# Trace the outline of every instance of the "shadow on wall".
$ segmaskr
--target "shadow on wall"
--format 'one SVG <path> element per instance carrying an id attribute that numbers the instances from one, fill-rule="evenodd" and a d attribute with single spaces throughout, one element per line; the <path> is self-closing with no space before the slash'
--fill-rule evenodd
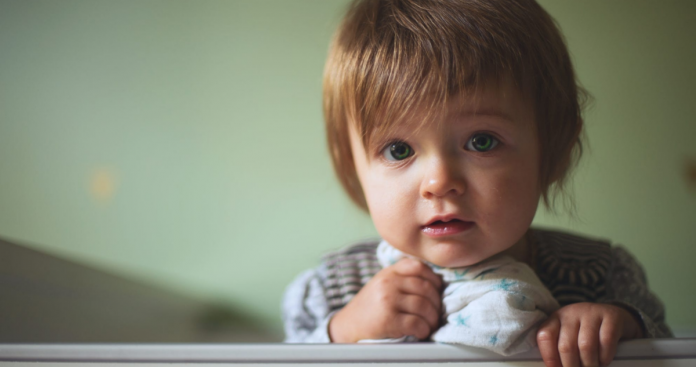
<path id="1" fill-rule="evenodd" d="M 0 343 L 67 343 L 90 342 L 110 343 L 117 342 L 137 343 L 150 342 L 280 342 L 281 336 L 264 328 L 258 320 L 228 306 L 193 299 L 116 276 L 0 239 Z"/>

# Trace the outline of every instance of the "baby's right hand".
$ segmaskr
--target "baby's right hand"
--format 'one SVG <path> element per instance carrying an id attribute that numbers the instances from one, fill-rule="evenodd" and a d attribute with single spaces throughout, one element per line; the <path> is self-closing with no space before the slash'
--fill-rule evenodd
<path id="1" fill-rule="evenodd" d="M 441 298 L 442 280 L 427 266 L 416 259 L 404 258 L 395 264 L 379 271 L 356 295 L 345 307 L 336 313 L 329 323 L 329 335 L 333 343 L 352 343 L 365 339 L 399 338 L 403 336 L 412 335 L 424 340 L 439 327 L 441 308 Z"/>

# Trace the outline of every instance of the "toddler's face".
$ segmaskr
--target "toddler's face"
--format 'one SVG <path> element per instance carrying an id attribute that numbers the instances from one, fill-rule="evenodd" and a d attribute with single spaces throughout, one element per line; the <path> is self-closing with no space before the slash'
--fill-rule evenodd
<path id="1" fill-rule="evenodd" d="M 477 93 L 475 100 L 466 95 L 452 100 L 442 121 L 429 123 L 419 130 L 414 127 L 419 121 L 415 115 L 414 120 L 401 122 L 387 141 L 377 142 L 365 150 L 356 131 L 352 129 L 350 138 L 357 171 L 373 222 L 382 238 L 401 251 L 440 266 L 457 267 L 472 265 L 511 247 L 520 240 L 532 222 L 540 196 L 538 179 L 539 151 L 535 120 L 531 103 L 522 98 L 514 88 L 507 86 L 494 87 L 489 85 Z"/>

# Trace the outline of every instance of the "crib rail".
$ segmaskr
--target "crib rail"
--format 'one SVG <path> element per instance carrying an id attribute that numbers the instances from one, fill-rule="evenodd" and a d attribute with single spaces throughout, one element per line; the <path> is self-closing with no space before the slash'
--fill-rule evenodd
<path id="1" fill-rule="evenodd" d="M 66 363 L 93 364 L 97 365 L 118 363 L 141 364 L 208 364 L 212 363 L 268 365 L 337 364 L 409 364 L 430 365 L 458 363 L 492 366 L 498 365 L 542 365 L 539 353 L 535 350 L 527 353 L 506 357 L 478 348 L 429 343 L 382 345 L 351 345 L 329 344 L 324 345 L 292 344 L 0 344 L 0 367 L 24 365 L 38 367 L 42 364 L 57 366 Z M 663 365 L 659 361 L 671 361 L 669 366 L 696 365 L 696 339 L 643 339 L 620 343 L 613 365 L 625 361 L 650 361 L 650 366 Z M 521 364 L 514 362 L 530 362 Z"/>

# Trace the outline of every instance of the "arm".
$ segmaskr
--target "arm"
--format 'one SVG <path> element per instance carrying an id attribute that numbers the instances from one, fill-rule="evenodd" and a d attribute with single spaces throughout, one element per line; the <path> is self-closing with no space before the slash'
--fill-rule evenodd
<path id="1" fill-rule="evenodd" d="M 537 333 L 537 341 L 541 355 L 547 367 L 578 366 L 608 366 L 613 359 L 616 353 L 618 341 L 642 337 L 639 324 L 629 312 L 619 306 L 599 303 L 584 302 L 567 305 L 550 316 L 540 327 Z"/>
<path id="2" fill-rule="evenodd" d="M 614 304 L 627 310 L 640 322 L 644 338 L 660 338 L 673 337 L 672 332 L 666 324 L 664 306 L 660 300 L 650 291 L 645 274 L 641 266 L 630 253 L 621 247 L 612 247 L 612 253 L 613 263 L 607 278 L 607 293 L 606 298 L 601 300 L 601 303 Z"/>
<path id="3" fill-rule="evenodd" d="M 573 366 L 608 365 L 615 355 L 618 341 L 637 338 L 669 337 L 672 333 L 664 322 L 664 307 L 657 297 L 649 291 L 645 275 L 640 265 L 628 252 L 619 247 L 612 248 L 612 261 L 606 280 L 606 296 L 595 303 L 576 303 L 564 307 L 555 313 L 541 326 L 536 336 L 542 357 L 547 367 Z"/>
<path id="4" fill-rule="evenodd" d="M 287 287 L 283 298 L 282 309 L 282 314 L 286 336 L 285 342 L 292 343 L 330 343 L 328 332 L 328 324 L 333 314 L 328 312 L 328 306 L 322 280 L 325 273 L 323 266 L 316 269 L 308 270 L 302 273 Z"/>
<path id="5" fill-rule="evenodd" d="M 438 327 L 441 305 L 441 296 L 442 280 L 426 265 L 414 259 L 405 258 L 392 265 L 380 270 L 341 310 L 337 311 L 329 326 L 329 332 L 333 341 L 340 343 L 352 343 L 364 340 L 394 339 L 411 336 L 424 340 Z"/>
<path id="6" fill-rule="evenodd" d="M 341 309 L 330 313 L 326 287 L 329 271 L 325 264 L 317 268 L 300 274 L 287 288 L 283 300 L 283 317 L 287 343 L 350 343 L 368 339 L 399 338 L 403 336 L 413 335 L 425 339 L 438 325 L 441 300 L 440 291 L 443 282 L 431 269 L 419 261 L 411 259 L 403 259 L 396 264 L 381 270 Z"/>

